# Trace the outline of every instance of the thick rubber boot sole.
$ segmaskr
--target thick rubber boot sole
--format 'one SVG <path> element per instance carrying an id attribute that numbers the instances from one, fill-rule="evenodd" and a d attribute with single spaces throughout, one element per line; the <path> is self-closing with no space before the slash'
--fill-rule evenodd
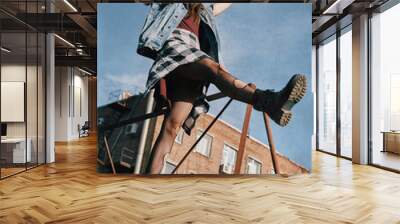
<path id="1" fill-rule="evenodd" d="M 294 105 L 300 101 L 304 96 L 306 94 L 307 88 L 307 80 L 305 75 L 296 74 L 294 78 L 295 80 L 295 84 L 292 89 L 287 100 L 283 105 L 281 108 L 282 108 L 282 110 L 290 111 Z"/>
<path id="2" fill-rule="evenodd" d="M 287 110 L 282 109 L 278 111 L 275 111 L 273 115 L 270 115 L 271 119 L 280 126 L 284 127 L 285 126 L 289 123 L 292 117 L 292 112 Z"/>

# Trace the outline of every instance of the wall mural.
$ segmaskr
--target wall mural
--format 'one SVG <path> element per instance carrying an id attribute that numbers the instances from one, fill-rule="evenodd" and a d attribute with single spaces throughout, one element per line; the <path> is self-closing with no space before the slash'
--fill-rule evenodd
<path id="1" fill-rule="evenodd" d="M 313 130 L 313 94 L 311 90 L 311 4 L 225 3 L 155 3 L 151 4 L 137 3 L 103 3 L 98 6 L 98 120 L 99 124 L 97 170 L 104 173 L 159 174 L 283 174 L 290 175 L 306 173 L 311 170 L 311 142 Z"/>

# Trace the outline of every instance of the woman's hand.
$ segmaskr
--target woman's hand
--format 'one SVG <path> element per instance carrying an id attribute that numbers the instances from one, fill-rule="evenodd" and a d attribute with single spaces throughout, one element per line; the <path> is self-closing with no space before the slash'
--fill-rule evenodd
<path id="1" fill-rule="evenodd" d="M 217 16 L 223 12 L 227 9 L 233 4 L 231 3 L 215 3 L 213 6 L 213 15 L 216 16 Z"/>

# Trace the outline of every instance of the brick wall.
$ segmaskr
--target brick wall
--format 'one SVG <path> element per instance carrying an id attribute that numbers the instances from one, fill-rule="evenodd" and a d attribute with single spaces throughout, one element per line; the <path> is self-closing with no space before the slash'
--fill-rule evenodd
<path id="1" fill-rule="evenodd" d="M 212 142 L 211 151 L 209 157 L 203 155 L 197 152 L 193 151 L 187 158 L 177 171 L 178 174 L 218 174 L 220 170 L 220 166 L 223 154 L 224 143 L 238 150 L 240 138 L 240 131 L 221 120 L 218 120 L 207 134 L 212 135 Z M 269 147 L 262 143 L 252 138 L 248 138 L 246 142 L 245 153 L 242 163 L 241 169 L 241 173 L 246 174 L 247 160 L 251 158 L 261 163 L 261 174 L 269 174 L 274 173 Z M 205 130 L 214 117 L 211 115 L 207 114 L 202 116 L 198 120 L 195 127 L 192 131 L 191 136 L 184 134 L 182 144 L 175 143 L 167 159 L 168 162 L 176 165 L 193 144 L 196 140 L 196 135 L 198 131 Z M 296 164 L 278 153 L 278 159 L 281 171 L 281 173 L 290 175 L 302 173 L 307 173 L 306 169 Z M 163 115 L 157 118 L 155 129 L 155 134 L 153 138 L 153 145 L 160 130 L 163 119 Z"/>

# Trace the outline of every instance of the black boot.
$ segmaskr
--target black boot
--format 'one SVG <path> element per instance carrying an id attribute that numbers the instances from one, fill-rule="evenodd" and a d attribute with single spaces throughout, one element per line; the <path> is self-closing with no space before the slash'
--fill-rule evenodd
<path id="1" fill-rule="evenodd" d="M 254 103 L 253 108 L 259 111 L 266 112 L 271 118 L 276 123 L 281 126 L 286 126 L 289 122 L 292 115 L 291 108 L 302 99 L 306 92 L 306 76 L 297 74 L 293 76 L 282 90 L 278 92 L 271 90 L 262 90 L 256 89 L 254 96 Z"/>

